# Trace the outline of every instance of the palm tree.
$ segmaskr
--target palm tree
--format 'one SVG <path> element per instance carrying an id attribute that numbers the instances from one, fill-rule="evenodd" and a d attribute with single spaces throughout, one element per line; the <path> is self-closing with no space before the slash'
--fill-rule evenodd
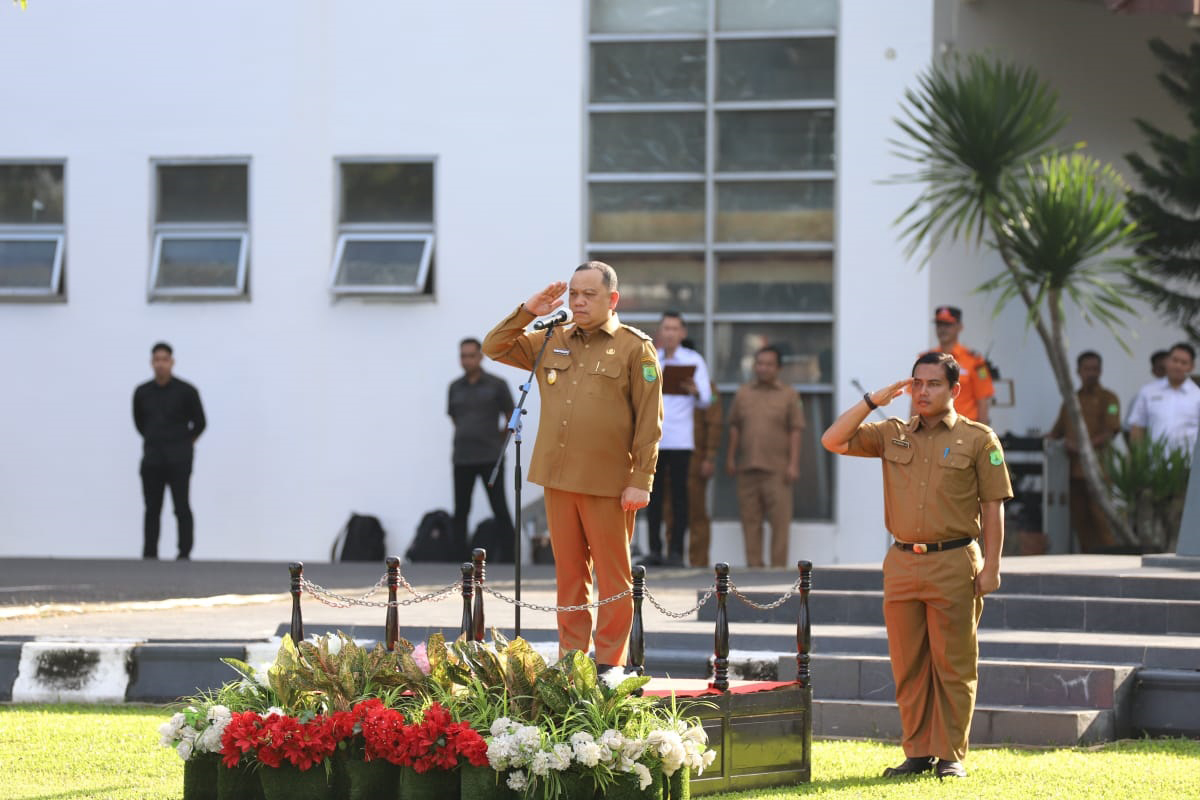
<path id="1" fill-rule="evenodd" d="M 898 125 L 905 136 L 894 143 L 900 156 L 916 164 L 916 171 L 895 180 L 921 184 L 922 192 L 898 219 L 909 255 L 923 253 L 925 261 L 945 239 L 995 249 L 1005 268 L 979 288 L 998 293 L 997 312 L 1016 297 L 1025 305 L 1028 321 L 1042 341 L 1079 448 L 1079 456 L 1091 496 L 1108 519 L 1120 539 L 1136 544 L 1134 533 L 1113 504 L 1086 429 L 1072 379 L 1064 333 L 1067 301 L 1079 308 L 1089 323 L 1100 322 L 1119 340 L 1124 317 L 1133 312 L 1117 285 L 1126 284 L 1137 263 L 1127 252 L 1136 244 L 1135 225 L 1126 221 L 1123 188 L 1117 172 L 1073 149 L 1057 148 L 1052 141 L 1065 122 L 1056 94 L 1031 70 L 977 54 L 934 65 L 906 95 Z"/>

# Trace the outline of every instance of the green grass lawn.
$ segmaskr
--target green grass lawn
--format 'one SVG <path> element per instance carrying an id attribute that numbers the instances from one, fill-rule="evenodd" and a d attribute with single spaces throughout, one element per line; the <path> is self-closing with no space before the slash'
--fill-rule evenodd
<path id="1" fill-rule="evenodd" d="M 823 741 L 814 743 L 812 784 L 799 787 L 720 795 L 721 799 L 768 800 L 806 796 L 842 800 L 865 798 L 973 798 L 1003 800 L 1032 800 L 1036 798 L 1086 798 L 1090 800 L 1185 800 L 1200 798 L 1200 742 L 1181 740 L 1139 740 L 1086 749 L 1025 750 L 994 748 L 973 751 L 966 763 L 973 775 L 964 781 L 941 783 L 930 777 L 885 781 L 877 777 L 884 768 L 902 760 L 898 746 L 865 742 Z M 136 706 L 0 706 L 0 798 L 7 800 L 63 800 L 81 798 L 125 800 L 129 798 L 178 799 L 182 794 L 182 763 L 174 752 L 159 746 L 156 728 L 170 716 L 161 709 Z"/>

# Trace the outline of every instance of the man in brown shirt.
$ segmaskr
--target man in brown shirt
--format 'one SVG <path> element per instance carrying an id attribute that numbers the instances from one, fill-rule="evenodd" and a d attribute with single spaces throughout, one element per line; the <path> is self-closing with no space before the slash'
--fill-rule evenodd
<path id="1" fill-rule="evenodd" d="M 730 431 L 726 470 L 737 479 L 737 493 L 742 523 L 747 566 L 763 567 L 762 534 L 764 516 L 771 527 L 770 562 L 773 567 L 786 567 L 793 503 L 792 485 L 798 479 L 801 432 L 805 426 L 798 393 L 778 380 L 782 357 L 778 348 L 768 345 L 756 352 L 754 364 L 755 380 L 740 387 L 731 405 L 729 420 Z"/>
<path id="2" fill-rule="evenodd" d="M 1097 552 L 1116 544 L 1107 520 L 1090 498 L 1078 452 L 1078 440 L 1068 424 L 1065 405 L 1060 409 L 1056 422 L 1046 438 L 1063 440 L 1070 459 L 1070 520 L 1083 553 Z M 1100 355 L 1093 351 L 1086 351 L 1077 356 L 1077 373 L 1082 383 L 1077 393 L 1087 431 L 1098 459 L 1103 466 L 1108 446 L 1121 429 L 1119 400 L 1116 395 L 1101 386 L 1102 360 Z"/>
<path id="3" fill-rule="evenodd" d="M 869 394 L 839 417 L 822 436 L 822 445 L 832 453 L 881 458 L 884 482 L 885 525 L 896 541 L 884 560 L 884 614 L 903 735 L 904 763 L 885 771 L 884 777 L 912 775 L 936 769 L 938 777 L 966 777 L 961 761 L 966 754 L 977 685 L 978 653 L 977 628 L 985 595 L 999 588 L 1003 525 L 1003 502 L 1013 496 L 1001 446 L 991 428 L 957 414 L 952 401 L 960 392 L 958 364 L 950 354 L 928 353 L 916 360 L 911 377 Z M 879 422 L 865 422 L 869 413 L 907 392 L 912 392 L 914 417 L 906 421 L 895 417 Z"/>
<path id="4" fill-rule="evenodd" d="M 662 394 L 656 350 L 649 336 L 621 323 L 614 312 L 619 298 L 617 276 L 611 266 L 593 260 L 578 267 L 570 280 L 569 301 L 574 323 L 553 327 L 537 376 L 542 405 L 538 432 L 529 470 L 529 480 L 545 487 L 545 502 L 556 566 L 558 606 L 586 605 L 592 601 L 592 567 L 601 599 L 618 595 L 632 587 L 630 549 L 636 511 L 648 505 L 661 434 Z M 534 295 L 501 322 L 485 338 L 482 349 L 493 360 L 530 370 L 547 334 L 524 329 L 535 319 L 560 308 L 567 283 L 555 282 Z M 595 657 L 601 670 L 625 665 L 632 618 L 632 599 L 627 597 L 599 607 L 595 632 Z M 560 649 L 588 651 L 592 636 L 592 619 L 589 610 L 558 613 Z"/>

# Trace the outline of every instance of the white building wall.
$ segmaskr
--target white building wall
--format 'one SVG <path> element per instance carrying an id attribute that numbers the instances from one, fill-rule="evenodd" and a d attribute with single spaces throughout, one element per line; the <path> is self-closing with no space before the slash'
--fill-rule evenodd
<path id="1" fill-rule="evenodd" d="M 463 335 L 481 335 L 533 290 L 567 274 L 580 257 L 582 14 L 579 4 L 539 2 L 429 4 L 296 2 L 167 4 L 143 0 L 109 6 L 80 0 L 0 9 L 0 47 L 8 63 L 28 66 L 5 90 L 7 124 L 0 129 L 0 157 L 67 158 L 67 303 L 0 305 L 0 342 L 4 342 L 4 458 L 0 459 L 0 555 L 136 556 L 141 539 L 140 442 L 130 420 L 130 394 L 149 374 L 149 346 L 162 338 L 176 347 L 177 374 L 200 387 L 211 427 L 198 443 L 192 487 L 198 558 L 319 559 L 350 510 L 379 514 L 390 533 L 389 550 L 401 552 L 423 511 L 452 504 L 445 388 L 458 373 L 457 342 Z M 437 299 L 433 302 L 332 302 L 326 287 L 336 219 L 335 156 L 429 155 L 437 158 Z M 154 157 L 231 156 L 251 158 L 250 302 L 146 303 Z M 175 522 L 165 511 L 161 555 L 173 555 Z M 516 385 L 516 371 L 497 367 Z"/>

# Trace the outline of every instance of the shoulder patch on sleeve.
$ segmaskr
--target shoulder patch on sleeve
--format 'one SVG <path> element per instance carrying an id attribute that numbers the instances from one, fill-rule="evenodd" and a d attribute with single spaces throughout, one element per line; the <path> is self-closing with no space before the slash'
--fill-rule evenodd
<path id="1" fill-rule="evenodd" d="M 1002 451 L 998 449 L 992 449 L 989 453 L 989 461 L 994 466 L 1001 466 L 1004 462 L 1004 457 Z"/>
<path id="2" fill-rule="evenodd" d="M 1119 413 L 1119 407 L 1117 403 L 1110 403 L 1107 407 L 1107 413 L 1115 415 Z"/>
<path id="3" fill-rule="evenodd" d="M 648 359 L 643 361 L 641 366 L 642 370 L 642 377 L 647 383 L 651 383 L 657 380 L 658 374 L 657 362 Z"/>

